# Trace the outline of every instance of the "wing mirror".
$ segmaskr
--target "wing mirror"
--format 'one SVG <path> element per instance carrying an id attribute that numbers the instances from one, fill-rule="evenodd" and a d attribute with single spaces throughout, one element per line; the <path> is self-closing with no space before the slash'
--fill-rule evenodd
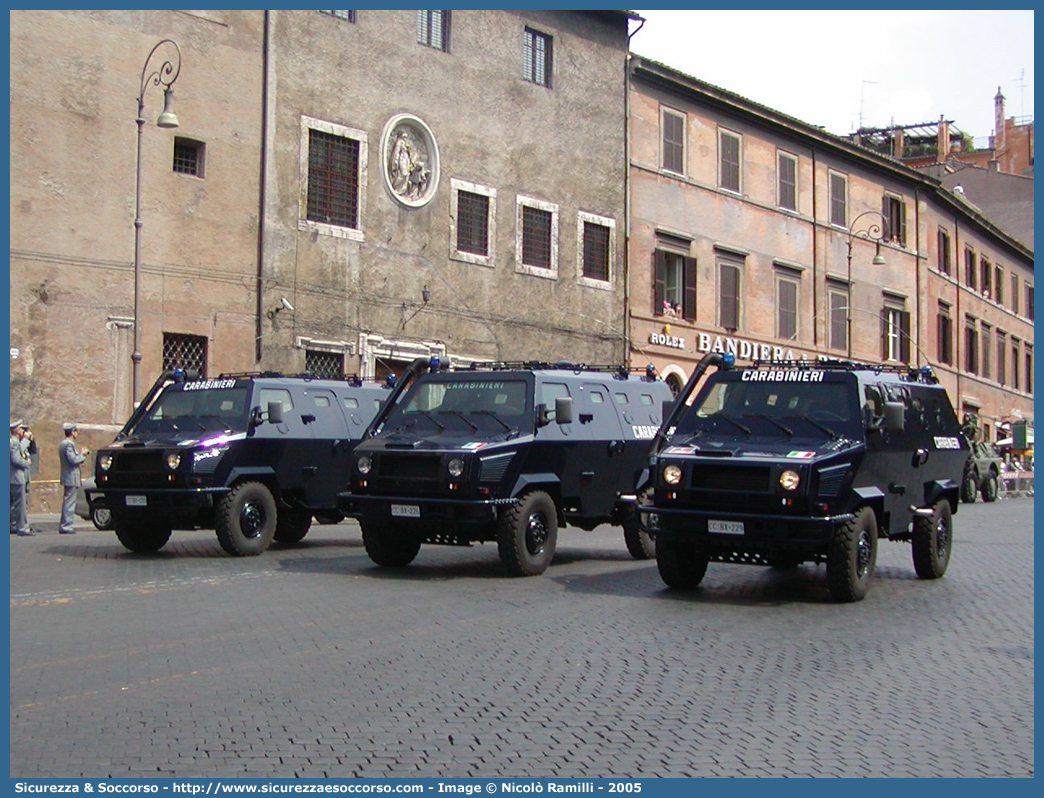
<path id="1" fill-rule="evenodd" d="M 901 432 L 904 428 L 905 406 L 903 402 L 884 402 L 884 430 L 892 432 Z"/>
<path id="2" fill-rule="evenodd" d="M 556 397 L 555 402 L 555 420 L 559 425 L 573 422 L 573 401 L 571 397 Z"/>

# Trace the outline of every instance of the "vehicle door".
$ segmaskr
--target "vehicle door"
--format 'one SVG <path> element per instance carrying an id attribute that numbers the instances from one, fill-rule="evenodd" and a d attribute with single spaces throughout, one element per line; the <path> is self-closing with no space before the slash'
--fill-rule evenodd
<path id="1" fill-rule="evenodd" d="M 313 430 L 306 417 L 314 414 L 314 409 L 300 387 L 283 385 L 264 385 L 257 392 L 258 399 L 255 403 L 264 413 L 272 402 L 282 405 L 282 419 L 277 424 L 266 421 L 257 426 L 251 440 L 251 464 L 264 472 L 271 472 L 275 474 L 280 492 L 290 491 L 300 493 L 303 484 L 310 482 L 312 474 L 309 470 L 313 453 Z"/>
<path id="2" fill-rule="evenodd" d="M 578 417 L 578 392 L 575 384 L 553 380 L 537 380 L 535 401 L 543 406 L 543 418 L 538 425 L 533 443 L 523 464 L 524 472 L 528 474 L 555 474 L 558 479 L 564 507 L 568 509 L 579 508 L 581 492 L 580 473 L 584 466 L 582 446 L 589 433 L 588 428 L 580 423 Z M 556 398 L 571 397 L 574 403 L 572 422 L 560 423 L 555 414 Z"/>
<path id="3" fill-rule="evenodd" d="M 585 381 L 581 385 L 574 415 L 581 427 L 583 457 L 579 474 L 583 515 L 591 517 L 610 515 L 625 482 L 631 482 L 624 472 L 627 447 L 622 428 L 622 418 L 606 384 Z"/>
<path id="4" fill-rule="evenodd" d="M 882 382 L 865 384 L 864 393 L 871 430 L 867 432 L 867 455 L 857 477 L 856 486 L 876 486 L 884 493 L 884 512 L 891 520 L 891 530 L 896 531 L 905 528 L 912 518 L 909 505 L 920 503 L 922 495 L 916 473 L 914 435 L 913 428 L 916 422 L 911 418 L 909 389 L 903 385 Z M 904 424 L 902 430 L 887 430 L 884 425 L 884 405 L 889 402 L 900 403 L 904 406 Z M 880 530 L 883 535 L 887 530 Z"/>
<path id="5" fill-rule="evenodd" d="M 338 396 L 333 389 L 310 386 L 301 392 L 301 419 L 308 433 L 304 443 L 308 450 L 300 466 L 302 498 L 304 505 L 315 507 L 335 507 L 337 493 L 344 490 L 348 479 L 349 458 L 353 447 L 344 402 L 355 397 Z"/>

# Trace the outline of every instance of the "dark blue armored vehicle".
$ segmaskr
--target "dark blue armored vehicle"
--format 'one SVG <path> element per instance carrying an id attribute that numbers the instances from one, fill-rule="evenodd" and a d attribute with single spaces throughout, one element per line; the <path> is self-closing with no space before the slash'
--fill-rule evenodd
<path id="1" fill-rule="evenodd" d="M 423 543 L 461 545 L 495 540 L 503 566 L 513 576 L 542 574 L 554 556 L 559 528 L 568 524 L 589 530 L 604 522 L 623 526 L 627 548 L 636 558 L 652 556 L 651 540 L 638 526 L 636 481 L 646 462 L 650 442 L 672 397 L 669 387 L 655 376 L 630 374 L 626 368 L 537 363 L 483 364 L 467 370 L 448 371 L 421 360 L 414 362 L 354 453 L 349 489 L 342 497 L 345 509 L 358 509 L 366 552 L 379 566 L 402 567 L 413 561 Z"/>
<path id="2" fill-rule="evenodd" d="M 667 586 L 690 589 L 702 581 L 710 561 L 793 567 L 805 562 L 825 563 L 828 586 L 835 601 L 854 601 L 864 598 L 874 573 L 879 538 L 911 542 L 915 572 L 923 579 L 941 578 L 947 567 L 953 544 L 951 517 L 957 510 L 962 473 L 969 451 L 946 391 L 927 370 L 857 364 L 845 361 L 774 362 L 733 369 L 728 355 L 712 354 L 701 361 L 657 435 L 650 458 L 653 499 L 642 514 L 647 530 L 655 536 L 658 571 Z M 690 405 L 685 403 L 709 365 L 720 368 L 709 376 Z"/>
<path id="3" fill-rule="evenodd" d="M 122 544 L 132 551 L 151 552 L 165 545 L 173 529 L 214 528 L 222 548 L 232 556 L 258 555 L 274 541 L 299 542 L 308 532 L 313 516 L 325 521 L 342 518 L 337 499 L 348 477 L 352 450 L 390 392 L 389 387 L 353 379 L 323 379 L 267 373 L 223 375 L 215 379 L 187 379 L 183 373 L 169 372 L 158 380 L 113 443 L 96 453 L 95 488 L 86 491 L 92 508 L 110 509 L 113 528 Z"/>

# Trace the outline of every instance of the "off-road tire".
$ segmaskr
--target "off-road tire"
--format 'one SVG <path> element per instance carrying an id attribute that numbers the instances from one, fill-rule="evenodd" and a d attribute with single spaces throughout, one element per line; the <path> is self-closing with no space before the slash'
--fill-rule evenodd
<path id="1" fill-rule="evenodd" d="M 124 547 L 131 551 L 141 553 L 152 553 L 161 549 L 167 542 L 171 535 L 171 526 L 154 520 L 132 520 L 116 517 L 113 521 L 113 525 L 117 538 Z"/>
<path id="2" fill-rule="evenodd" d="M 215 510 L 215 529 L 220 546 L 231 556 L 256 556 L 267 550 L 273 541 L 277 524 L 277 509 L 275 500 L 267 487 L 260 482 L 248 481 L 236 485 L 220 500 Z"/>
<path id="3" fill-rule="evenodd" d="M 852 520 L 836 530 L 828 546 L 826 561 L 827 580 L 831 595 L 837 602 L 852 602 L 862 600 L 867 592 L 875 570 L 878 542 L 878 535 L 876 518 L 871 508 L 864 507 L 857 510 Z"/>
<path id="4" fill-rule="evenodd" d="M 510 576 L 534 576 L 543 573 L 551 563 L 556 549 L 558 528 L 556 507 L 550 496 L 542 491 L 533 491 L 522 495 L 516 503 L 502 509 L 498 519 L 497 538 L 499 557 Z"/>
<path id="5" fill-rule="evenodd" d="M 364 520 L 360 522 L 364 547 L 371 560 L 379 566 L 391 568 L 401 568 L 410 564 L 418 554 L 421 546 L 420 537 L 398 529 L 391 523 L 383 521 Z"/>
<path id="6" fill-rule="evenodd" d="M 622 524 L 623 528 L 625 544 L 632 557 L 638 560 L 647 560 L 655 557 L 655 543 L 651 535 L 645 530 L 641 520 L 640 505 L 649 503 L 650 497 L 650 492 L 646 491 L 639 496 L 638 501 L 626 508 Z"/>
<path id="7" fill-rule="evenodd" d="M 312 519 L 311 513 L 305 510 L 286 508 L 280 508 L 277 513 L 277 519 L 274 540 L 286 544 L 292 544 L 300 542 L 306 535 L 311 527 Z"/>
<path id="8" fill-rule="evenodd" d="M 983 501 L 989 503 L 996 501 L 999 492 L 998 475 L 991 471 L 981 485 L 981 496 Z"/>
<path id="9" fill-rule="evenodd" d="M 966 472 L 963 478 L 961 489 L 961 501 L 965 503 L 975 503 L 977 496 L 977 489 L 973 472 Z"/>
<path id="10" fill-rule="evenodd" d="M 912 542 L 912 552 L 915 571 L 920 579 L 935 579 L 943 576 L 947 568 L 953 546 L 951 505 L 947 499 L 941 499 L 934 504 L 932 517 L 915 517 L 913 525 Z"/>
<path id="11" fill-rule="evenodd" d="M 656 552 L 657 568 L 663 582 L 671 588 L 683 590 L 697 587 L 702 581 L 706 573 L 709 561 L 709 557 L 705 549 L 696 543 L 673 536 L 658 535 L 656 543 Z"/>

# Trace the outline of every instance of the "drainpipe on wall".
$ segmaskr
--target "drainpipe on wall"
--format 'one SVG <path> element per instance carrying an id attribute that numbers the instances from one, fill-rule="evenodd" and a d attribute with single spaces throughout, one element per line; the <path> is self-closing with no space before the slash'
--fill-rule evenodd
<path id="1" fill-rule="evenodd" d="M 645 20 L 641 19 L 639 27 L 627 35 L 627 49 L 624 62 L 625 69 L 624 80 L 625 95 L 624 100 L 624 176 L 625 198 L 623 228 L 623 250 L 624 254 L 623 281 L 624 302 L 623 307 L 623 350 L 621 363 L 629 366 L 631 358 L 630 280 L 631 202 L 630 139 L 629 131 L 630 119 L 630 41 L 644 26 Z"/>
<path id="2" fill-rule="evenodd" d="M 255 332 L 255 363 L 260 363 L 263 355 L 263 288 L 266 220 L 267 176 L 268 122 L 268 103 L 270 35 L 270 13 L 267 9 L 263 14 L 261 111 L 258 216 L 256 282 Z"/>

